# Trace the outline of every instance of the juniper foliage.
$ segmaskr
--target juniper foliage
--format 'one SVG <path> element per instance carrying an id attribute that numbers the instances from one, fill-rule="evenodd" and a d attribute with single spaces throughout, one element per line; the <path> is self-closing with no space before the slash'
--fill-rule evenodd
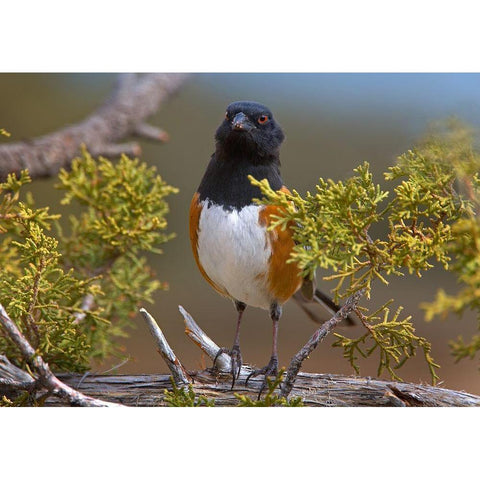
<path id="1" fill-rule="evenodd" d="M 172 234 L 166 232 L 168 207 L 165 197 L 178 191 L 164 182 L 153 167 L 148 167 L 138 160 L 122 156 L 117 164 L 103 158 L 95 159 L 84 149 L 81 156 L 74 160 L 70 171 L 61 170 L 58 187 L 66 192 L 62 201 L 66 204 L 76 203 L 79 214 L 70 216 L 68 229 L 61 229 L 58 215 L 51 215 L 48 208 L 36 208 L 31 197 L 21 202 L 21 189 L 31 180 L 25 170 L 18 178 L 11 174 L 0 187 L 0 301 L 30 343 L 51 367 L 56 370 L 85 371 L 93 360 L 99 360 L 111 355 L 121 355 L 116 337 L 125 336 L 132 317 L 140 302 L 151 301 L 152 292 L 168 286 L 156 280 L 143 255 L 147 252 L 161 253 L 159 246 L 172 238 Z M 25 367 L 25 362 L 15 346 L 5 335 L 0 335 L 0 350 L 15 364 Z"/>
<path id="2" fill-rule="evenodd" d="M 354 170 L 354 175 L 344 181 L 325 180 L 320 178 L 314 193 L 307 192 L 304 197 L 294 190 L 290 193 L 273 191 L 266 180 L 260 181 L 250 178 L 253 184 L 259 186 L 265 198 L 258 202 L 279 205 L 284 212 L 277 216 L 271 227 L 292 228 L 296 245 L 289 261 L 298 263 L 306 277 L 312 278 L 318 268 L 331 270 L 325 279 L 334 282 L 333 292 L 338 302 L 363 288 L 370 299 L 374 282 L 389 283 L 389 276 L 419 275 L 437 265 L 454 271 L 465 287 L 458 295 L 448 295 L 440 291 L 435 302 L 424 305 L 428 319 L 441 312 L 454 311 L 460 313 L 468 308 L 479 312 L 480 225 L 478 219 L 480 154 L 474 149 L 472 132 L 457 120 L 451 119 L 435 126 L 418 145 L 405 153 L 384 174 L 385 181 L 391 186 L 389 191 L 374 181 L 367 161 Z M 344 355 L 358 372 L 357 354 L 366 358 L 378 351 L 379 361 L 378 374 L 385 370 L 395 379 L 400 378 L 396 372 L 419 348 L 423 351 L 433 382 L 438 378 L 435 370 L 438 366 L 430 355 L 431 345 L 426 339 L 416 336 L 411 316 L 399 321 L 400 309 L 391 317 L 389 302 L 373 313 L 357 311 L 367 332 L 359 338 L 353 340 L 338 334 L 335 346 L 344 348 Z M 460 359 L 480 349 L 480 335 L 467 345 L 460 339 L 452 344 L 454 354 Z M 371 231 L 381 225 L 385 234 L 374 236 Z"/>
<path id="3" fill-rule="evenodd" d="M 266 378 L 267 382 L 267 389 L 265 395 L 261 398 L 253 399 L 248 396 L 235 393 L 235 397 L 240 401 L 237 406 L 242 407 L 299 407 L 304 406 L 302 397 L 293 397 L 288 399 L 277 394 L 275 392 L 280 386 L 283 380 L 285 369 L 282 368 L 274 379 Z"/>
<path id="4" fill-rule="evenodd" d="M 171 376 L 170 379 L 172 386 L 172 391 L 164 390 L 164 401 L 168 407 L 211 407 L 215 406 L 215 399 L 209 399 L 203 395 L 196 396 L 196 395 L 191 384 L 186 387 L 178 387 L 175 383 Z"/>

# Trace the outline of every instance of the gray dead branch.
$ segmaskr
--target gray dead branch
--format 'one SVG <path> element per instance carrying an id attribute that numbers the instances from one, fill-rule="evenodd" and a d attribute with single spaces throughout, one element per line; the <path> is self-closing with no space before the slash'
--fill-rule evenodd
<path id="1" fill-rule="evenodd" d="M 142 138 L 159 142 L 168 141 L 168 134 L 161 129 L 146 123 L 147 119 L 159 110 L 161 106 L 176 93 L 188 78 L 188 74 L 156 73 L 139 75 L 131 73 L 119 75 L 113 92 L 103 105 L 82 121 L 41 137 L 18 142 L 3 142 L 0 146 L 0 180 L 5 179 L 9 173 L 19 174 L 21 170 L 28 169 L 31 178 L 55 176 L 61 168 L 66 168 L 80 152 L 84 144 L 93 156 L 115 157 L 123 153 L 135 157 L 141 155 L 141 147 L 137 142 L 123 143 L 122 141 L 131 137 Z"/>

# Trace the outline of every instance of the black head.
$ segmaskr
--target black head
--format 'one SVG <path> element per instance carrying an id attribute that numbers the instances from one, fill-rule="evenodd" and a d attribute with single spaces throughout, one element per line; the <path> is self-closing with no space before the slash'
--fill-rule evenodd
<path id="1" fill-rule="evenodd" d="M 275 120 L 271 111 L 265 106 L 259 103 L 248 101 L 238 101 L 228 105 L 224 120 L 218 128 L 215 137 L 217 148 L 217 154 L 228 157 L 235 158 L 241 157 L 250 159 L 255 163 L 267 162 L 272 159 L 278 159 L 280 146 L 285 137 L 281 128 Z"/>

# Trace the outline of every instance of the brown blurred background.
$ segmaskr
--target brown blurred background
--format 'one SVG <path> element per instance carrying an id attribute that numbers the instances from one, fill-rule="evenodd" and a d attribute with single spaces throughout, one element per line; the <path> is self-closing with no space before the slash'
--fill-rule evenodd
<path id="1" fill-rule="evenodd" d="M 154 315 L 176 353 L 187 368 L 194 369 L 210 364 L 185 337 L 178 305 L 183 305 L 203 328 L 219 345 L 231 347 L 235 323 L 235 311 L 231 303 L 214 293 L 198 272 L 191 254 L 188 236 L 188 206 L 214 148 L 213 133 L 223 117 L 226 105 L 232 101 L 246 99 L 258 101 L 269 106 L 286 132 L 287 138 L 281 153 L 283 179 L 286 184 L 302 193 L 312 189 L 320 176 L 336 180 L 346 178 L 359 163 L 369 160 L 377 182 L 383 183 L 381 173 L 420 136 L 429 122 L 454 114 L 476 126 L 480 125 L 479 74 L 196 74 L 177 96 L 150 121 L 170 133 L 171 141 L 165 145 L 143 142 L 143 160 L 156 166 L 167 182 L 180 188 L 180 193 L 170 198 L 169 230 L 177 233 L 177 238 L 165 245 L 163 256 L 151 256 L 151 262 L 160 280 L 170 282 L 170 291 L 156 293 L 154 305 L 145 306 Z M 0 75 L 0 126 L 12 133 L 11 141 L 41 135 L 82 119 L 105 100 L 116 80 L 113 74 L 4 74 Z M 480 394 L 480 374 L 477 361 L 465 360 L 455 365 L 449 353 L 448 341 L 462 334 L 466 339 L 475 332 L 475 320 L 472 314 L 425 323 L 419 302 L 432 300 L 439 286 L 452 293 L 456 288 L 454 278 L 440 270 L 426 273 L 421 279 L 410 277 L 393 279 L 388 287 L 376 284 L 370 304 L 374 307 L 391 298 L 405 307 L 405 314 L 412 314 L 418 333 L 433 343 L 433 357 L 442 367 L 439 371 L 443 386 Z M 146 327 L 137 314 L 130 338 L 123 341 L 130 360 L 114 371 L 118 373 L 150 373 L 167 372 L 155 349 Z M 242 353 L 245 361 L 262 367 L 270 356 L 271 323 L 266 312 L 248 308 L 242 328 Z M 284 366 L 315 330 L 315 326 L 293 303 L 286 305 L 280 325 L 279 344 L 280 364 Z M 306 371 L 352 374 L 352 370 L 339 349 L 331 348 L 333 336 L 318 347 L 304 365 Z M 53 187 L 55 179 L 35 181 L 31 188 L 39 206 L 51 205 L 52 210 L 67 215 L 69 211 L 59 205 L 60 194 Z M 418 358 L 409 361 L 398 373 L 405 381 L 429 382 L 429 373 L 419 351 Z M 376 376 L 376 361 L 363 361 L 361 375 Z M 362 334 L 362 328 L 356 327 L 341 332 L 350 336 Z M 115 361 L 92 367 L 100 372 L 113 366 Z"/>

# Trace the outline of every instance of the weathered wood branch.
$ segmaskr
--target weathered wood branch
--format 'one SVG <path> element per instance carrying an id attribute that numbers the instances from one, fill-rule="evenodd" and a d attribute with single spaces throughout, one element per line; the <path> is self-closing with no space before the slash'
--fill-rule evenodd
<path id="1" fill-rule="evenodd" d="M 181 306 L 179 306 L 179 310 L 184 318 L 185 330 L 186 335 L 213 361 L 214 361 L 217 369 L 222 372 L 230 372 L 232 365 L 231 357 L 227 354 L 223 352 L 219 354 L 220 347 L 208 337 L 193 319 L 189 313 Z"/>
<path id="2" fill-rule="evenodd" d="M 36 386 L 36 382 L 34 378 L 26 372 L 12 364 L 5 355 L 0 355 L 0 396 L 5 395 L 19 391 L 27 391 L 29 392 L 34 390 Z"/>
<path id="3" fill-rule="evenodd" d="M 72 159 L 79 154 L 81 145 L 86 145 L 92 155 L 117 156 L 124 153 L 137 157 L 141 152 L 140 146 L 135 142 L 122 144 L 121 141 L 131 136 L 135 136 L 163 142 L 169 137 L 162 129 L 145 124 L 146 119 L 152 115 L 175 93 L 189 76 L 185 74 L 120 74 L 112 94 L 103 105 L 82 121 L 41 137 L 26 141 L 0 144 L 0 179 L 4 179 L 11 172 L 19 173 L 23 169 L 28 169 L 32 178 L 56 175 L 62 167 L 67 167 Z"/>
<path id="4" fill-rule="evenodd" d="M 425 385 L 421 385 L 350 376 L 298 372 L 291 384 L 290 397 L 302 397 L 305 406 L 480 406 L 480 397 L 472 394 Z M 56 380 L 78 394 L 101 404 L 107 402 L 129 406 L 164 406 L 165 390 L 171 389 L 171 376 L 163 374 L 157 375 L 102 375 L 58 374 Z M 262 379 L 253 377 L 245 386 L 246 377 L 253 371 L 249 365 L 243 365 L 235 389 L 231 389 L 229 358 L 225 353 L 227 358 L 218 357 L 216 368 L 186 373 L 184 377 L 176 379 L 177 384 L 183 385 L 190 381 L 196 395 L 203 395 L 215 400 L 215 406 L 234 406 L 239 402 L 235 394 L 247 395 L 256 400 Z M 6 360 L 0 363 L 0 393 L 25 390 L 30 392 L 42 386 L 56 395 L 48 398 L 45 404 L 51 406 L 65 406 L 64 398 L 69 399 L 69 404 L 82 404 L 71 400 L 67 394 L 59 396 L 58 383 L 51 384 L 42 380 L 42 376 L 35 380 L 23 371 L 12 365 Z M 205 333 L 185 310 L 180 307 L 185 324 L 185 332 L 211 359 L 215 358 L 219 348 Z M 165 356 L 172 373 L 184 370 L 153 318 L 144 310 L 143 315 L 163 356 Z M 307 349 L 320 341 L 334 327 L 335 319 L 331 319 L 330 323 L 323 325 L 306 344 Z M 343 314 L 356 306 L 357 298 L 352 298 L 352 302 L 346 304 Z M 277 394 L 286 394 L 280 388 Z M 299 359 L 304 360 L 300 350 Z"/>
<path id="5" fill-rule="evenodd" d="M 329 333 L 356 308 L 360 299 L 364 295 L 364 290 L 360 290 L 348 298 L 345 303 L 332 318 L 323 323 L 321 327 L 315 331 L 315 332 L 307 342 L 292 359 L 288 368 L 285 380 L 282 384 L 281 389 L 282 396 L 286 398 L 290 394 L 300 369 L 303 363 L 308 356 Z"/>
<path id="6" fill-rule="evenodd" d="M 61 381 L 53 374 L 48 365 L 30 344 L 22 334 L 14 322 L 10 318 L 2 305 L 0 303 L 0 326 L 15 344 L 21 352 L 23 356 L 38 376 L 35 381 L 38 387 L 42 387 L 53 394 L 68 401 L 73 406 L 104 407 L 117 406 L 121 405 L 96 399 L 83 394 L 74 389 Z M 8 375 L 5 377 L 11 381 L 0 382 L 0 385 L 4 383 L 6 387 L 16 386 L 17 388 L 30 391 L 33 390 L 33 385 L 30 381 L 27 374 L 11 364 L 5 358 L 6 362 L 2 362 L 2 370 Z M 25 383 L 25 388 L 21 388 L 21 383 Z"/>
<path id="7" fill-rule="evenodd" d="M 176 385 L 190 384 L 192 380 L 169 345 L 162 331 L 152 316 L 142 307 L 140 311 L 155 341 L 158 351 L 171 371 L 173 379 Z"/>
<path id="8" fill-rule="evenodd" d="M 480 406 L 480 397 L 466 393 L 425 385 L 419 385 L 358 377 L 299 372 L 290 397 L 302 396 L 305 405 L 318 407 L 327 406 L 433 406 L 437 407 L 458 406 Z M 82 374 L 63 374 L 58 377 L 64 382 L 86 395 L 110 402 L 116 402 L 130 406 L 164 406 L 164 389 L 171 389 L 170 375 L 88 375 L 80 382 Z M 250 371 L 246 366 L 233 390 L 231 390 L 231 376 L 222 374 L 216 374 L 210 370 L 190 373 L 194 381 L 193 389 L 197 395 L 204 395 L 215 400 L 215 406 L 233 406 L 239 404 L 235 394 L 245 394 L 256 400 L 262 379 L 251 379 L 245 388 L 246 374 Z M 65 405 L 60 398 L 52 397 L 47 400 L 46 405 L 55 406 Z"/>

